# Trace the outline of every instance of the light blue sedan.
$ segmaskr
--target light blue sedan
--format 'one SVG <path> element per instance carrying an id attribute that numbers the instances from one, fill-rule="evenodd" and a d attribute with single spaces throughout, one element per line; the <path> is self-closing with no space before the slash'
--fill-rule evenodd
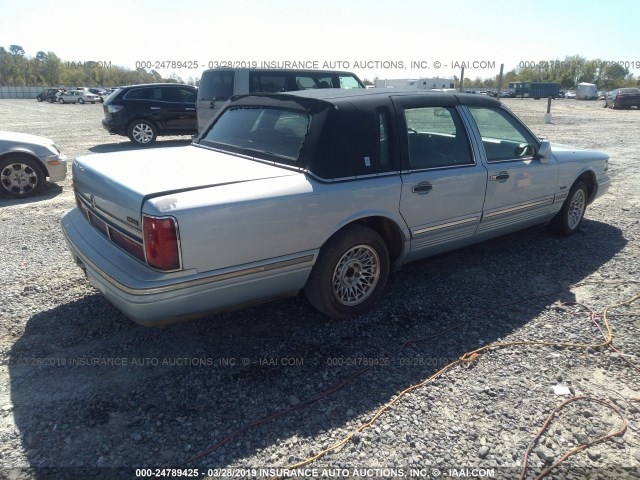
<path id="1" fill-rule="evenodd" d="M 332 318 L 347 318 L 367 311 L 382 296 L 390 270 L 411 261 L 478 242 L 537 224 L 548 224 L 554 231 L 568 236 L 579 229 L 588 204 L 606 192 L 609 186 L 607 154 L 558 146 L 539 140 L 521 121 L 495 99 L 475 95 L 377 90 L 321 90 L 279 94 L 247 95 L 232 99 L 190 146 L 87 156 L 74 161 L 73 170 L 77 207 L 62 218 L 63 229 L 74 260 L 85 271 L 89 279 L 115 306 L 138 323 L 155 326 L 304 291 L 312 305 Z"/>

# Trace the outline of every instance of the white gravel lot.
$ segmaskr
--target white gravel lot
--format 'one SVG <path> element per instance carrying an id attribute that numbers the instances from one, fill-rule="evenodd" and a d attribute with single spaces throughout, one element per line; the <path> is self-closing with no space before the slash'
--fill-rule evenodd
<path id="1" fill-rule="evenodd" d="M 602 102 L 553 101 L 553 124 L 544 124 L 545 101 L 510 99 L 504 101 L 539 135 L 554 142 L 608 151 L 613 181 L 610 193 L 589 207 L 582 230 L 570 238 L 559 238 L 542 229 L 532 229 L 410 265 L 390 278 L 386 295 L 371 313 L 347 322 L 332 322 L 315 311 L 302 296 L 162 329 L 138 327 L 110 305 L 87 281 L 68 255 L 59 224 L 60 216 L 74 206 L 70 177 L 41 196 L 21 201 L 0 198 L 0 478 L 142 478 L 135 468 L 198 469 L 198 478 L 240 474 L 247 476 L 288 472 L 229 470 L 234 469 L 283 469 L 305 461 L 348 438 L 343 445 L 302 466 L 310 478 L 330 475 L 429 478 L 459 477 L 462 468 L 500 478 L 518 478 L 529 446 L 551 412 L 567 399 L 584 395 L 607 403 L 579 399 L 560 411 L 532 447 L 525 476 L 531 479 L 575 448 L 627 426 L 625 433 L 586 447 L 553 469 L 551 478 L 640 478 L 640 300 L 608 311 L 614 348 L 518 345 L 486 350 L 473 362 L 460 364 L 398 399 L 399 392 L 428 378 L 465 353 L 489 344 L 522 341 L 585 344 L 602 344 L 602 310 L 640 294 L 640 111 L 602 109 Z M 102 105 L 58 105 L 26 100 L 0 100 L 0 129 L 48 136 L 70 157 L 133 148 L 126 138 L 110 136 L 101 128 Z M 188 137 L 161 137 L 154 148 L 189 143 Z M 377 411 L 396 398 L 396 402 L 368 426 Z M 553 386 L 569 387 L 569 396 L 555 395 Z M 176 470 L 164 478 L 179 477 Z"/>

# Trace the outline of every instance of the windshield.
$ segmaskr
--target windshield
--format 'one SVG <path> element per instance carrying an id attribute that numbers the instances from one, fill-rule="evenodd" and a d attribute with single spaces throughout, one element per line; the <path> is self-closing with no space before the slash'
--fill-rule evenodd
<path id="1" fill-rule="evenodd" d="M 226 109 L 199 142 L 204 145 L 263 158 L 292 165 L 297 162 L 308 129 L 310 118 L 308 114 L 284 109 L 263 107 L 238 107 Z"/>

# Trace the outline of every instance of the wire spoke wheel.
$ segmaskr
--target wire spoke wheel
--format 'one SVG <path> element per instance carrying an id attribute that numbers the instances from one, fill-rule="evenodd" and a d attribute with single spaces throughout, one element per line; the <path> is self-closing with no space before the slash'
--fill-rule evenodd
<path id="1" fill-rule="evenodd" d="M 575 193 L 571 199 L 568 210 L 567 215 L 567 222 L 570 229 L 576 229 L 580 223 L 584 214 L 586 206 L 586 198 L 583 190 L 578 188 Z"/>
<path id="2" fill-rule="evenodd" d="M 340 259 L 334 271 L 333 278 L 333 291 L 336 298 L 341 304 L 348 306 L 355 306 L 366 300 L 374 290 L 377 284 L 380 274 L 380 260 L 376 251 L 372 248 L 366 245 L 357 245 L 347 251 Z"/>

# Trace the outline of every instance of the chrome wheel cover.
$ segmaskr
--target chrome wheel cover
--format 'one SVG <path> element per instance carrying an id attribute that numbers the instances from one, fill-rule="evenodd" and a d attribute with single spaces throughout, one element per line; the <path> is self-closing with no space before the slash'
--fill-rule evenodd
<path id="1" fill-rule="evenodd" d="M 144 144 L 151 142 L 153 138 L 153 131 L 151 127 L 146 124 L 136 124 L 132 129 L 132 135 L 137 143 Z"/>
<path id="2" fill-rule="evenodd" d="M 26 164 L 18 162 L 7 165 L 0 173 L 0 182 L 5 190 L 16 195 L 25 195 L 32 192 L 36 187 L 38 183 L 38 177 L 37 173 L 33 168 Z"/>
<path id="3" fill-rule="evenodd" d="M 586 199 L 585 195 L 584 190 L 578 188 L 571 199 L 567 213 L 567 224 L 570 229 L 573 230 L 577 228 L 584 214 L 586 206 Z"/>
<path id="4" fill-rule="evenodd" d="M 332 284 L 334 296 L 342 305 L 349 306 L 355 306 L 365 301 L 374 291 L 379 279 L 380 273 L 380 260 L 376 251 L 368 245 L 358 245 L 349 249 L 340 259 L 334 271 Z"/>

